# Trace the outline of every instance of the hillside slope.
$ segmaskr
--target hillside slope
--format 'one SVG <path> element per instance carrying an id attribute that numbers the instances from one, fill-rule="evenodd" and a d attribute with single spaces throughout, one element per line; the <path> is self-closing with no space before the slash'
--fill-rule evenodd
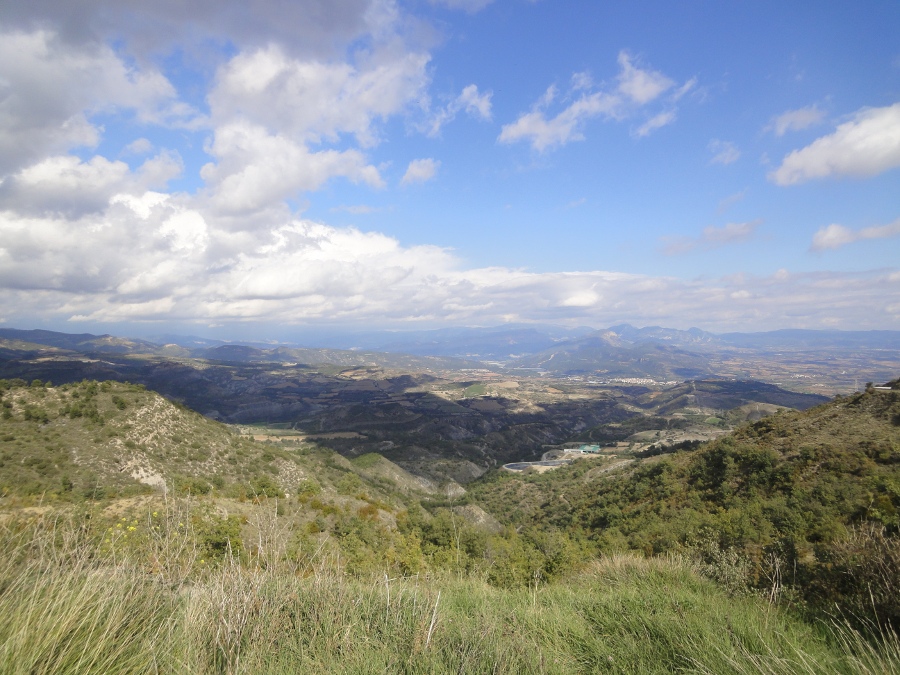
<path id="1" fill-rule="evenodd" d="M 893 381 L 891 390 L 872 389 L 803 411 L 781 411 L 695 449 L 644 459 L 610 460 L 583 460 L 549 473 L 521 477 L 502 473 L 471 487 L 471 497 L 503 522 L 522 527 L 555 527 L 580 535 L 599 551 L 636 550 L 648 555 L 708 547 L 737 552 L 758 584 L 766 582 L 775 567 L 792 570 L 792 582 L 825 598 L 844 592 L 867 561 L 888 566 L 872 591 L 864 590 L 876 582 L 870 578 L 857 589 L 864 598 L 884 592 L 885 616 L 900 620 L 900 605 L 890 599 L 900 592 L 900 548 L 895 537 L 900 529 L 900 383 Z M 837 574 L 845 562 L 851 572 Z"/>
<path id="2" fill-rule="evenodd" d="M 21 381 L 0 380 L 0 496 L 76 499 L 106 497 L 168 491 L 177 494 L 206 494 L 215 490 L 224 495 L 237 496 L 257 493 L 294 494 L 305 481 L 314 480 L 329 490 L 349 471 L 360 475 L 370 492 L 385 496 L 385 490 L 428 493 L 434 487 L 383 458 L 369 462 L 368 471 L 356 470 L 350 462 L 331 451 L 308 444 L 287 446 L 256 442 L 232 428 L 208 419 L 139 385 L 90 381 L 53 387 L 35 381 L 28 387 Z M 381 490 L 371 481 L 380 481 Z"/>

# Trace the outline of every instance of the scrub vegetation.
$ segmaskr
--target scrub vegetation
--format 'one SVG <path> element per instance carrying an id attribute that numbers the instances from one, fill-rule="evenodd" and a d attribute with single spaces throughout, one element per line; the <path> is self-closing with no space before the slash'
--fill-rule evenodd
<path id="1" fill-rule="evenodd" d="M 871 390 L 802 412 L 779 412 L 696 449 L 676 449 L 625 463 L 584 460 L 546 474 L 490 474 L 464 490 L 415 477 L 375 452 L 351 460 L 309 443 L 258 442 L 132 384 L 84 382 L 54 388 L 41 382 L 4 381 L 0 387 L 0 672 L 23 673 L 533 672 L 880 673 L 900 671 L 900 644 L 893 630 L 900 616 L 900 547 L 897 542 L 900 451 L 900 390 Z"/>

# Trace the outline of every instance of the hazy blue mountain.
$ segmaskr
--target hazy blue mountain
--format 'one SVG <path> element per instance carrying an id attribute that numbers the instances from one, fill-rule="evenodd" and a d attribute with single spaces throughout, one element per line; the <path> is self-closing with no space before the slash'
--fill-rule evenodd
<path id="1" fill-rule="evenodd" d="M 718 336 L 723 344 L 739 347 L 761 349 L 813 349 L 826 347 L 835 348 L 900 349 L 900 331 L 874 330 L 870 331 L 806 330 L 796 329 L 785 329 L 768 332 L 750 333 L 726 333 Z"/>
<path id="2" fill-rule="evenodd" d="M 704 376 L 710 374 L 707 356 L 656 340 L 647 340 L 636 342 L 625 341 L 618 333 L 610 330 L 562 343 L 544 351 L 507 362 L 506 367 L 533 369 L 559 375 L 593 375 L 611 377 L 642 377 L 660 380 L 686 379 Z"/>

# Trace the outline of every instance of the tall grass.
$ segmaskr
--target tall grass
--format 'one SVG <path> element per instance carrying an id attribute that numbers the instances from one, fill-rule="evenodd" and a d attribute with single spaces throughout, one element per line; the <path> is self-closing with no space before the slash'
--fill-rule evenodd
<path id="1" fill-rule="evenodd" d="M 5 522 L 0 533 L 0 673 L 189 673 L 193 674 L 294 673 L 668 673 L 674 671 L 717 673 L 894 673 L 900 668 L 900 643 L 892 632 L 872 643 L 844 625 L 811 627 L 756 597 L 730 597 L 682 559 L 605 558 L 567 581 L 514 590 L 494 588 L 475 576 L 389 578 L 382 574 L 363 579 L 343 575 L 336 561 L 321 557 L 304 568 L 276 555 L 278 549 L 261 528 L 253 557 L 227 555 L 215 564 L 204 561 L 187 526 L 189 519 L 175 506 L 147 524 L 150 534 L 135 548 L 117 548 L 106 527 L 94 527 L 82 517 L 41 516 L 26 523 Z"/>

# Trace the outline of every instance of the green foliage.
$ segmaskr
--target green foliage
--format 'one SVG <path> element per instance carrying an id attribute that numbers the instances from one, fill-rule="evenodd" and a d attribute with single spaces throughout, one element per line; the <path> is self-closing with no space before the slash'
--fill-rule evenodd
<path id="1" fill-rule="evenodd" d="M 185 495 L 192 495 L 196 496 L 209 494 L 212 488 L 211 484 L 202 478 L 196 477 L 179 476 L 175 478 L 174 482 L 176 491 L 180 494 Z"/>
<path id="2" fill-rule="evenodd" d="M 378 572 L 358 581 L 323 563 L 297 575 L 293 556 L 271 565 L 240 564 L 231 544 L 235 520 L 213 522 L 207 531 L 176 510 L 123 519 L 101 533 L 93 529 L 95 518 L 34 519 L 3 529 L 0 542 L 0 671 L 7 673 L 144 673 L 150 663 L 154 671 L 177 674 L 322 673 L 577 673 L 616 672 L 667 673 L 680 670 L 708 673 L 858 673 L 895 672 L 900 654 L 897 637 L 886 632 L 873 647 L 848 628 L 839 626 L 833 640 L 756 597 L 731 598 L 681 560 L 646 560 L 624 557 L 606 558 L 565 584 L 500 589 L 472 577 L 394 579 Z M 198 535 L 215 546 L 199 551 L 185 545 L 187 536 Z"/>
<path id="3" fill-rule="evenodd" d="M 361 469 L 365 469 L 370 468 L 376 465 L 383 459 L 382 455 L 375 453 L 367 453 L 354 458 L 352 461 L 354 465 Z"/>
<path id="4" fill-rule="evenodd" d="M 884 528 L 871 523 L 851 529 L 845 536 L 819 551 L 820 564 L 799 561 L 800 574 L 806 577 L 807 595 L 822 608 L 839 607 L 846 618 L 858 623 L 865 617 L 872 617 L 880 625 L 900 626 L 900 539 L 895 536 L 887 536 Z M 861 629 L 866 630 L 872 627 L 862 620 Z"/>
<path id="5" fill-rule="evenodd" d="M 47 411 L 37 406 L 26 404 L 23 408 L 23 419 L 26 421 L 33 421 L 41 424 L 45 424 L 49 423 L 50 419 Z"/>
<path id="6" fill-rule="evenodd" d="M 777 582 L 813 607 L 826 608 L 842 603 L 869 620 L 895 620 L 895 609 L 861 602 L 863 588 L 893 589 L 900 586 L 900 568 L 883 567 L 876 573 L 870 563 L 852 563 L 857 548 L 859 560 L 890 560 L 900 527 L 900 468 L 894 457 L 900 445 L 900 428 L 892 422 L 900 411 L 900 392 L 871 390 L 800 413 L 780 413 L 741 428 L 694 451 L 684 451 L 636 462 L 624 473 L 604 474 L 588 480 L 584 461 L 538 476 L 494 475 L 469 490 L 473 500 L 484 505 L 503 522 L 541 530 L 553 525 L 598 551 L 636 550 L 646 555 L 685 553 L 696 557 L 707 574 L 731 590 L 771 588 L 775 568 L 792 570 L 791 575 Z M 850 533 L 874 527 L 884 535 L 863 540 Z"/>
<path id="7" fill-rule="evenodd" d="M 283 497 L 284 493 L 280 487 L 273 479 L 268 476 L 262 475 L 255 475 L 249 482 L 251 493 L 255 498 L 268 498 Z"/>
<path id="8" fill-rule="evenodd" d="M 522 477 L 496 472 L 469 486 L 466 497 L 442 500 L 400 490 L 394 478 L 398 469 L 377 453 L 348 460 L 311 446 L 302 453 L 257 444 L 195 414 L 183 412 L 129 385 L 84 382 L 60 388 L 2 384 L 2 408 L 16 413 L 0 425 L 0 492 L 23 504 L 105 499 L 154 490 L 131 479 L 131 471 L 148 467 L 162 474 L 174 493 L 226 508 L 230 517 L 208 514 L 184 522 L 193 548 L 208 561 L 226 561 L 228 550 L 245 565 L 267 566 L 284 554 L 303 570 L 332 555 L 334 569 L 353 577 L 424 575 L 476 580 L 495 588 L 543 590 L 581 573 L 594 556 L 628 550 L 647 556 L 688 555 L 697 569 L 733 594 L 773 589 L 811 609 L 844 606 L 870 620 L 898 620 L 891 599 L 898 572 L 892 556 L 900 521 L 900 424 L 900 392 L 869 391 L 802 414 L 786 413 L 763 419 L 700 449 L 679 449 L 615 468 L 604 459 L 582 460 L 553 472 Z M 266 529 L 243 521 L 286 490 L 297 493 L 297 500 L 279 500 L 270 517 L 284 532 L 266 540 Z M 157 535 L 139 528 L 111 549 L 131 556 L 146 550 Z M 480 519 L 478 505 L 493 513 L 503 526 Z M 868 610 L 864 600 L 871 587 L 878 606 Z M 880 534 L 858 535 L 864 528 L 876 528 Z M 94 410 L 103 427 L 90 420 Z M 409 494 L 423 498 L 424 509 Z"/>
<path id="9" fill-rule="evenodd" d="M 345 495 L 354 496 L 363 492 L 365 487 L 363 481 L 356 473 L 348 472 L 343 475 L 335 485 L 336 488 L 339 494 Z"/>
<path id="10" fill-rule="evenodd" d="M 194 530 L 203 555 L 204 559 L 224 559 L 229 555 L 239 556 L 243 551 L 243 547 L 241 535 L 241 517 L 233 515 L 222 518 L 206 515 L 206 517 L 198 517 L 194 519 Z"/>
<path id="11" fill-rule="evenodd" d="M 321 493 L 321 485 L 315 479 L 303 479 L 297 484 L 296 491 L 298 498 L 307 499 L 315 496 Z"/>
<path id="12" fill-rule="evenodd" d="M 163 480 L 178 494 L 206 495 L 212 486 L 221 491 L 234 484 L 245 485 L 244 496 L 281 495 L 291 480 L 291 471 L 281 480 L 275 460 L 293 463 L 320 461 L 316 454 L 301 460 L 299 456 L 236 437 L 229 429 L 194 413 L 180 410 L 139 386 L 124 383 L 83 381 L 51 388 L 47 383 L 32 386 L 22 381 L 0 381 L 0 439 L 5 439 L 0 446 L 0 494 L 10 496 L 23 505 L 40 501 L 104 500 L 161 489 Z M 269 478 L 255 490 L 248 485 L 252 478 L 265 475 Z M 152 485 L 140 484 L 135 477 L 145 480 Z M 261 460 L 266 453 L 271 464 Z"/>

